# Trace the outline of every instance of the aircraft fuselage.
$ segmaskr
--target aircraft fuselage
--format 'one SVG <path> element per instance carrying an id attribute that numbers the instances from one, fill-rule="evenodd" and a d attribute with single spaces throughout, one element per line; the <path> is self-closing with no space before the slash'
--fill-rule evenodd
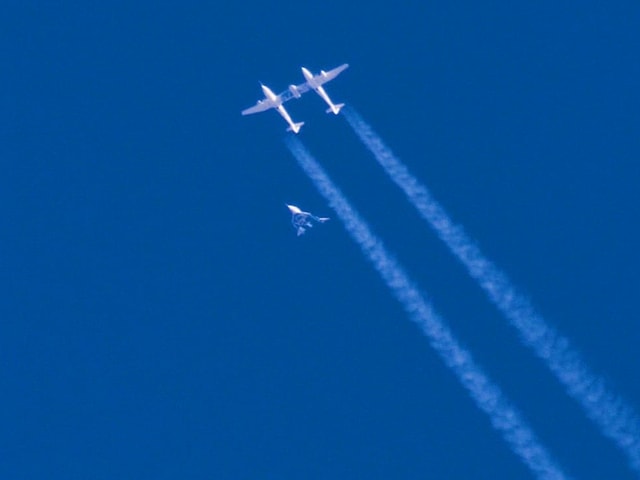
<path id="1" fill-rule="evenodd" d="M 289 126 L 288 130 L 298 133 L 303 123 L 303 122 L 298 123 L 294 123 L 290 116 L 282 104 L 282 100 L 280 96 L 275 94 L 270 88 L 265 85 L 261 84 L 261 87 L 266 98 L 273 103 L 276 109 L 281 116 L 285 119 Z"/>
<path id="2" fill-rule="evenodd" d="M 261 84 L 261 87 L 266 98 L 275 103 L 276 104 L 280 104 L 282 103 L 278 96 L 271 89 L 265 85 Z"/>
<path id="3" fill-rule="evenodd" d="M 326 102 L 329 107 L 327 113 L 330 111 L 337 115 L 343 105 L 335 105 L 331 100 L 321 84 L 315 81 L 314 77 L 309 70 L 302 66 L 302 72 L 309 86 Z M 325 71 L 321 71 L 321 75 L 325 75 Z"/>

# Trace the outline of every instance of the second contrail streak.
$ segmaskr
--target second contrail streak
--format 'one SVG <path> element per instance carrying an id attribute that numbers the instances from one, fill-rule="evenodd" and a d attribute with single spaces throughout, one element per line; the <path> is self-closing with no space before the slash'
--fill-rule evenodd
<path id="1" fill-rule="evenodd" d="M 411 319 L 418 325 L 433 347 L 467 390 L 477 406 L 489 416 L 493 427 L 500 432 L 512 450 L 539 479 L 564 479 L 564 475 L 545 448 L 541 445 L 530 428 L 498 388 L 474 361 L 469 352 L 460 345 L 451 332 L 407 275 L 378 239 L 321 167 L 296 137 L 286 137 L 287 146 L 299 164 L 342 221 L 346 229 L 378 272 L 388 287 L 400 302 Z"/>
<path id="2" fill-rule="evenodd" d="M 443 208 L 431 195 L 428 189 L 415 178 L 373 130 L 353 108 L 345 108 L 343 112 L 348 122 L 363 143 L 371 152 L 390 177 L 403 191 L 422 217 L 430 224 L 452 252 L 467 269 L 470 276 L 475 279 L 493 303 L 517 330 L 524 344 L 532 348 L 565 387 L 568 394 L 580 404 L 588 417 L 597 425 L 605 436 L 611 439 L 626 455 L 632 469 L 640 475 L 640 420 L 632 408 L 605 386 L 604 380 L 591 372 L 577 351 L 569 344 L 568 340 L 547 324 L 543 317 L 536 312 L 530 302 L 517 291 L 505 274 L 483 255 L 475 243 L 471 241 L 462 228 L 453 223 Z"/>

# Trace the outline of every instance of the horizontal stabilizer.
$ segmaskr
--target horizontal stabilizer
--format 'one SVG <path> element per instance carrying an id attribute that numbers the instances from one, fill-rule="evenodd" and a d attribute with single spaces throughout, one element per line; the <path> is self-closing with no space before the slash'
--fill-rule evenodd
<path id="1" fill-rule="evenodd" d="M 300 129 L 304 124 L 304 122 L 297 122 L 299 123 L 295 123 L 287 128 L 287 131 L 292 131 L 297 134 L 300 130 Z"/>
<path id="2" fill-rule="evenodd" d="M 334 105 L 327 109 L 326 112 L 327 113 L 333 113 L 336 115 L 337 115 L 342 107 L 344 107 L 345 104 L 343 103 L 339 103 L 341 104 Z"/>

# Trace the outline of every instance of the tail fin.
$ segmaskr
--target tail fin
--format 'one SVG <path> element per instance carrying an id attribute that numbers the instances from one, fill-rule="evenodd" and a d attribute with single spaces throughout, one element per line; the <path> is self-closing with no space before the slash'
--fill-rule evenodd
<path id="1" fill-rule="evenodd" d="M 297 122 L 299 123 L 295 123 L 287 128 L 287 131 L 292 131 L 297 134 L 300 130 L 300 129 L 304 124 L 304 122 Z"/>
<path id="2" fill-rule="evenodd" d="M 336 115 L 337 115 L 342 107 L 344 107 L 345 104 L 344 103 L 340 103 L 335 105 L 334 105 L 326 110 L 326 113 L 333 113 Z"/>

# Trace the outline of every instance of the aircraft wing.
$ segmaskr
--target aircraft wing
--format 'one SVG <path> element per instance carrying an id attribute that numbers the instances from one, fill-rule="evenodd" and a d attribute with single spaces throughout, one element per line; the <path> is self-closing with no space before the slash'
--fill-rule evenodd
<path id="1" fill-rule="evenodd" d="M 299 95 L 303 94 L 310 90 L 309 84 L 305 83 L 289 87 L 290 88 L 282 92 L 278 95 L 281 99 L 283 103 L 294 98 L 297 98 L 296 94 L 292 91 L 292 87 L 294 87 L 298 94 Z"/>
<path id="2" fill-rule="evenodd" d="M 345 63 L 327 72 L 324 72 L 324 76 L 322 73 L 314 76 L 314 80 L 316 81 L 319 86 L 330 81 L 337 77 L 340 73 L 346 69 L 349 65 Z"/>
<path id="3" fill-rule="evenodd" d="M 277 95 L 282 103 L 283 103 L 297 97 L 311 89 L 306 82 L 302 84 L 293 86 Z M 275 102 L 271 102 L 268 98 L 258 101 L 257 104 L 242 111 L 242 115 L 247 115 L 262 112 L 271 108 L 275 108 L 277 106 Z M 296 93 L 292 92 L 292 87 L 295 87 Z"/>
<path id="4" fill-rule="evenodd" d="M 271 108 L 276 107 L 276 104 L 267 98 L 268 99 L 261 100 L 255 105 L 246 109 L 242 111 L 242 115 L 247 115 L 262 112 Z"/>

